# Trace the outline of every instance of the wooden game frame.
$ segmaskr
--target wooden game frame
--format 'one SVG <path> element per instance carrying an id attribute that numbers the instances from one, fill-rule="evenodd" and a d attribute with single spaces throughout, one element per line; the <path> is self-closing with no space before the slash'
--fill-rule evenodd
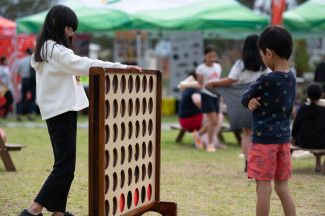
<path id="1" fill-rule="evenodd" d="M 163 215 L 170 216 L 177 215 L 177 207 L 176 203 L 170 202 L 160 202 L 160 154 L 161 120 L 161 103 L 162 93 L 161 88 L 162 84 L 162 80 L 161 72 L 157 70 L 143 70 L 143 72 L 139 72 L 129 69 L 104 68 L 98 67 L 90 68 L 89 97 L 89 216 L 105 216 L 110 214 L 105 213 L 105 142 L 105 90 L 105 75 L 111 73 L 119 74 L 128 73 L 126 74 L 136 73 L 143 75 L 153 75 L 157 77 L 156 90 L 156 129 L 155 152 L 156 156 L 155 161 L 155 171 L 154 175 L 155 179 L 154 197 L 154 201 L 141 207 L 120 215 L 126 216 L 137 215 L 141 215 L 149 211 L 157 212 Z"/>

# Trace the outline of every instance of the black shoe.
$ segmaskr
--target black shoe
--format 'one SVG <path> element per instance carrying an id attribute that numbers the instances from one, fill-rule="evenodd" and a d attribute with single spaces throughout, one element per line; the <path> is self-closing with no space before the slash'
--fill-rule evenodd
<path id="1" fill-rule="evenodd" d="M 37 215 L 34 215 L 28 212 L 27 209 L 25 209 L 18 215 L 21 216 L 43 216 L 43 214 L 41 213 Z"/>

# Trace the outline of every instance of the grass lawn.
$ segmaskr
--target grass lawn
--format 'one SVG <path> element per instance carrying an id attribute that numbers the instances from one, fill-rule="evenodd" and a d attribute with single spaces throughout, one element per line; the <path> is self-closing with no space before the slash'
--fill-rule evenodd
<path id="1" fill-rule="evenodd" d="M 176 144 L 174 140 L 176 136 L 176 131 L 163 131 L 162 136 L 161 200 L 178 202 L 178 215 L 186 216 L 247 215 L 254 215 L 255 203 L 255 183 L 248 180 L 243 172 L 243 159 L 239 158 L 240 149 L 231 134 L 227 134 L 226 138 L 229 148 L 225 150 L 219 150 L 215 153 L 208 153 L 194 149 L 189 135 L 186 136 L 182 144 Z M 48 134 L 46 128 L 5 128 L 7 136 L 10 143 L 22 143 L 28 147 L 19 152 L 10 152 L 18 172 L 5 172 L 2 162 L 0 162 L 0 216 L 15 216 L 32 201 L 51 169 L 53 161 L 53 157 Z M 293 160 L 293 176 L 290 182 L 290 187 L 297 206 L 297 215 L 325 215 L 325 176 L 314 173 L 314 158 Z M 87 215 L 88 209 L 88 129 L 78 129 L 77 167 L 75 177 L 71 190 L 67 209 L 76 215 L 81 216 Z M 273 192 L 271 203 L 271 215 L 283 215 L 281 204 Z M 44 215 L 51 215 L 47 211 Z M 157 215 L 151 213 L 149 215 Z"/>

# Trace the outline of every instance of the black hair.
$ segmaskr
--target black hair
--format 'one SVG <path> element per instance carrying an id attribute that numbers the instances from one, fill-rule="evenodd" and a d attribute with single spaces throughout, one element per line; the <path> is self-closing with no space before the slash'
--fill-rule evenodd
<path id="1" fill-rule="evenodd" d="M 243 52 L 242 54 L 242 58 L 244 65 L 243 71 L 247 69 L 247 70 L 256 71 L 265 70 L 266 67 L 262 60 L 262 59 L 257 48 L 258 35 L 254 34 L 247 36 L 244 42 Z"/>
<path id="2" fill-rule="evenodd" d="M 307 94 L 308 98 L 309 98 L 314 101 L 316 101 L 320 99 L 321 99 L 321 98 L 323 94 L 323 90 L 322 86 L 316 83 L 313 83 L 309 85 L 307 89 Z"/>
<path id="3" fill-rule="evenodd" d="M 3 65 L 4 65 L 4 63 L 6 60 L 6 56 L 1 56 L 0 60 L 0 64 Z"/>
<path id="4" fill-rule="evenodd" d="M 313 119 L 317 117 L 318 106 L 317 106 L 316 102 L 321 98 L 323 94 L 323 90 L 322 86 L 316 83 L 313 83 L 309 85 L 307 89 L 307 95 L 310 100 L 310 111 L 307 116 L 308 117 Z"/>
<path id="5" fill-rule="evenodd" d="M 216 49 L 214 45 L 211 44 L 207 45 L 204 49 L 204 55 L 205 55 L 210 52 L 216 52 Z"/>
<path id="6" fill-rule="evenodd" d="M 73 46 L 72 41 L 72 37 L 67 38 L 65 34 L 65 27 L 71 27 L 76 32 L 78 25 L 78 19 L 76 15 L 73 10 L 66 6 L 62 5 L 54 5 L 49 11 L 46 16 L 41 32 L 39 36 L 36 44 L 35 55 L 35 61 L 40 62 L 47 61 L 47 50 L 41 51 L 44 44 L 47 40 L 52 40 L 59 44 L 71 49 Z"/>
<path id="7" fill-rule="evenodd" d="M 193 76 L 196 81 L 197 79 L 197 72 L 196 74 L 195 70 L 191 70 L 188 74 L 187 77 Z"/>
<path id="8" fill-rule="evenodd" d="M 33 53 L 33 49 L 32 48 L 28 48 L 25 50 L 26 54 L 32 55 L 31 54 Z"/>
<path id="9" fill-rule="evenodd" d="M 260 35 L 258 41 L 258 49 L 263 51 L 264 55 L 266 53 L 266 49 L 268 49 L 274 51 L 276 55 L 280 57 L 288 60 L 290 57 L 292 53 L 293 46 L 292 37 L 291 35 L 284 27 L 272 25 L 273 26 L 268 26 Z"/>

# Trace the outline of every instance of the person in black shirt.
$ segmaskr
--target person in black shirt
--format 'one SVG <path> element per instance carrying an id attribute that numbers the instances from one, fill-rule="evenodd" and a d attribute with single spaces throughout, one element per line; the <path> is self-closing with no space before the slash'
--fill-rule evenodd
<path id="1" fill-rule="evenodd" d="M 322 87 L 318 84 L 311 84 L 307 89 L 308 102 L 302 105 L 298 111 L 293 125 L 292 134 L 292 143 L 298 146 L 303 148 L 318 149 L 325 149 L 325 123 L 324 125 L 325 119 L 325 107 L 319 105 L 319 100 L 323 95 L 323 91 Z"/>

